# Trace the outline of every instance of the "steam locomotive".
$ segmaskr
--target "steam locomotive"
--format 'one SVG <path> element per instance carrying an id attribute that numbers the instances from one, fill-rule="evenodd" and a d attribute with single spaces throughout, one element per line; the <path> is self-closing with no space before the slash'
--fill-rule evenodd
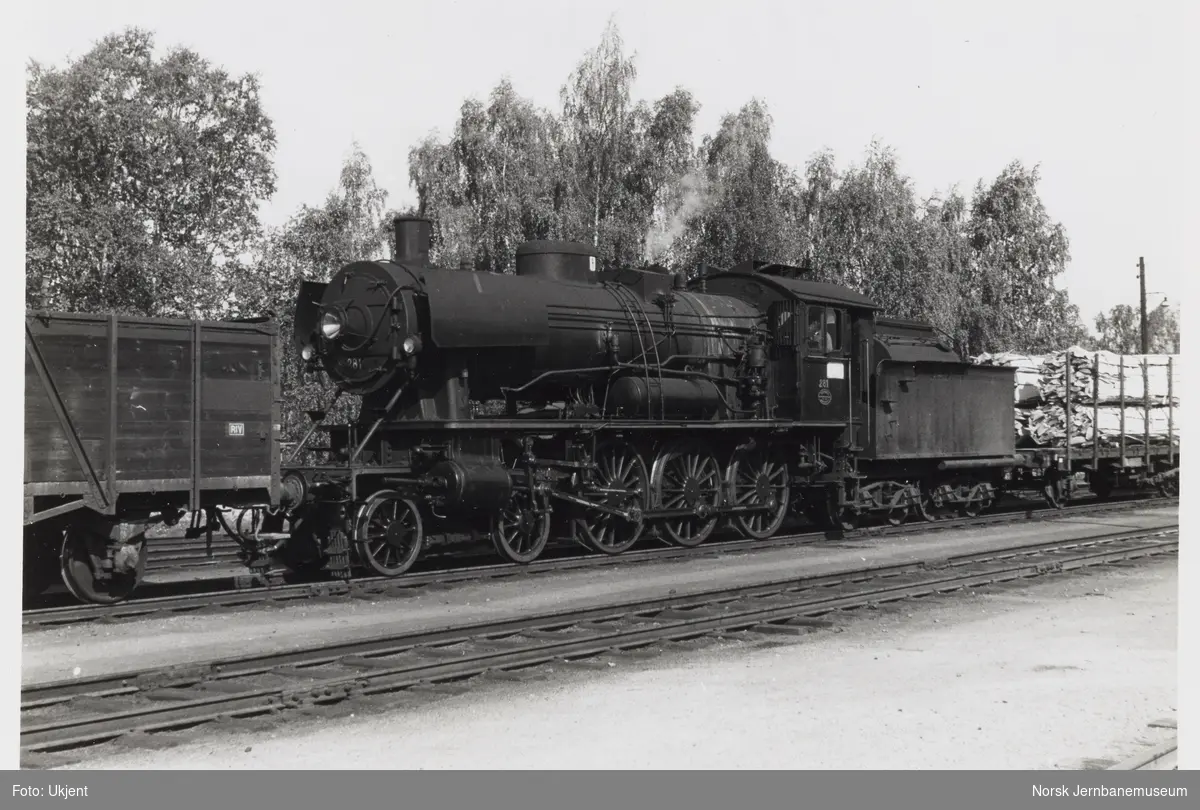
<path id="1" fill-rule="evenodd" d="M 295 304 L 293 342 L 307 372 L 324 376 L 360 404 L 358 418 L 336 423 L 328 409 L 312 412 L 308 435 L 284 457 L 279 428 L 279 349 L 274 323 L 259 321 L 219 324 L 37 313 L 26 318 L 25 569 L 59 572 L 73 594 L 87 602 L 112 602 L 128 597 L 144 571 L 146 528 L 193 514 L 189 537 L 222 528 L 240 543 L 247 566 L 261 569 L 280 556 L 289 568 L 348 577 L 357 565 L 382 576 L 400 576 L 432 545 L 465 539 L 491 543 L 502 558 L 524 564 L 538 558 L 552 538 L 578 542 L 604 554 L 621 554 L 647 535 L 684 548 L 698 546 L 724 525 L 749 538 L 768 538 L 796 511 L 830 528 L 847 529 L 873 514 L 895 524 L 949 513 L 977 515 L 1007 490 L 1036 488 L 1055 504 L 1068 495 L 1077 466 L 1067 448 L 1017 449 L 1014 431 L 1014 369 L 965 363 L 933 327 L 881 316 L 877 303 L 849 289 L 808 279 L 805 268 L 756 261 L 686 277 L 633 269 L 601 269 L 592 247 L 564 241 L 521 244 L 512 276 L 430 266 L 430 221 L 398 217 L 393 260 L 351 262 L 326 282 L 303 282 Z M 1176 463 L 1171 458 L 1146 457 L 1145 476 Z M 228 507 L 244 508 L 250 523 L 226 520 Z M 1106 459 L 1103 470 L 1125 470 L 1127 458 Z"/>
<path id="2" fill-rule="evenodd" d="M 769 538 L 795 507 L 827 525 L 850 528 L 863 514 L 882 513 L 893 522 L 953 509 L 975 514 L 995 500 L 1005 472 L 1023 461 L 1014 454 L 1012 370 L 965 364 L 931 327 L 879 317 L 877 304 L 852 290 L 806 279 L 802 268 L 753 261 L 695 278 L 629 269 L 599 271 L 594 250 L 576 243 L 531 242 L 517 248 L 515 275 L 439 269 L 429 266 L 430 222 L 415 218 L 397 218 L 395 260 L 350 263 L 325 283 L 305 282 L 296 305 L 294 340 L 308 367 L 362 400 L 358 422 L 318 427 L 328 439 L 322 463 L 290 470 L 287 477 L 299 503 L 292 555 L 344 569 L 352 555 L 378 574 L 393 576 L 406 572 L 430 538 L 463 532 L 489 538 L 502 558 L 524 563 L 539 557 L 551 536 L 573 539 L 606 554 L 621 554 L 647 533 L 685 548 L 701 544 L 723 523 L 750 538 Z"/>

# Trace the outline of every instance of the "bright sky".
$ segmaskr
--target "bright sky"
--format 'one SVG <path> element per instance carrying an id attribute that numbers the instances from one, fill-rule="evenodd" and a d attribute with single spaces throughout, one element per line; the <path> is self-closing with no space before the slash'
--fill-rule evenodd
<path id="1" fill-rule="evenodd" d="M 416 199 L 407 178 L 407 151 L 430 130 L 450 131 L 463 98 L 484 95 L 506 74 L 521 94 L 544 106 L 557 106 L 559 89 L 582 54 L 597 43 L 608 18 L 614 14 L 628 49 L 637 52 L 637 98 L 654 99 L 682 84 L 702 102 L 696 136 L 713 131 L 720 117 L 757 95 L 768 103 L 775 122 L 774 155 L 797 167 L 823 147 L 833 148 L 840 165 L 860 160 L 873 137 L 893 147 L 922 195 L 956 184 L 967 194 L 980 178 L 993 179 L 1013 158 L 1042 166 L 1041 195 L 1051 215 L 1066 225 L 1073 258 L 1063 282 L 1089 322 L 1096 313 L 1118 303 L 1137 304 L 1136 260 L 1146 257 L 1149 290 L 1179 301 L 1188 267 L 1181 161 L 1185 149 L 1183 100 L 1196 96 L 1185 80 L 1184 2 L 1124 4 L 1030 2 L 980 3 L 870 0 L 712 3 L 620 0 L 605 2 L 411 2 L 267 3 L 260 0 L 219 0 L 189 5 L 131 0 L 58 1 L 23 5 L 30 20 L 24 43 L 30 58 L 57 64 L 85 52 L 101 36 L 133 24 L 155 31 L 159 46 L 186 45 L 230 71 L 259 73 L 267 110 L 278 127 L 278 191 L 264 211 L 265 222 L 280 223 L 302 203 L 319 204 L 335 182 L 340 164 L 355 139 L 366 151 L 394 206 Z"/>

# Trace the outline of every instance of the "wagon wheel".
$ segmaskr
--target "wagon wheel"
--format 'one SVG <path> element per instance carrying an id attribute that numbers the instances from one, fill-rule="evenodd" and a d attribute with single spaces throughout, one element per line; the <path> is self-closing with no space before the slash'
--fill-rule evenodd
<path id="1" fill-rule="evenodd" d="M 644 526 L 642 515 L 647 506 L 649 493 L 649 478 L 645 463 L 632 447 L 622 442 L 612 442 L 598 447 L 594 460 L 597 468 L 594 478 L 596 486 L 605 492 L 600 493 L 602 502 L 611 508 L 636 511 L 636 519 L 630 521 L 619 516 L 597 511 L 591 511 L 577 521 L 585 540 L 595 550 L 612 555 L 620 554 L 632 547 L 640 537 Z"/>
<path id="2" fill-rule="evenodd" d="M 146 544 L 144 536 L 135 542 L 121 544 L 117 549 L 113 572 L 107 573 L 101 568 L 108 555 L 108 539 L 81 526 L 72 526 L 65 531 L 60 557 L 60 571 L 64 585 L 79 600 L 96 604 L 115 604 L 128 598 L 144 576 L 146 561 Z"/>
<path id="3" fill-rule="evenodd" d="M 740 533 L 752 539 L 767 539 L 776 533 L 785 519 L 790 502 L 790 479 L 786 463 L 775 454 L 758 450 L 748 451 L 743 450 L 736 452 L 727 470 L 726 481 L 729 502 L 735 506 L 767 506 L 767 511 L 735 515 L 734 524 Z"/>
<path id="4" fill-rule="evenodd" d="M 395 491 L 382 490 L 370 496 L 360 510 L 356 524 L 354 540 L 359 559 L 376 573 L 389 577 L 399 576 L 408 571 L 417 559 L 422 549 L 424 539 L 423 526 L 418 507 Z"/>
<path id="5" fill-rule="evenodd" d="M 1059 476 L 1056 471 L 1051 470 L 1047 472 L 1043 489 L 1043 495 L 1048 505 L 1055 509 L 1061 509 L 1065 500 L 1065 496 L 1064 488 Z"/>
<path id="6" fill-rule="evenodd" d="M 688 510 L 694 513 L 686 516 L 666 518 L 662 524 L 668 540 L 673 544 L 690 548 L 698 546 L 710 536 L 718 521 L 717 510 L 721 507 L 722 486 L 720 466 L 714 454 L 698 442 L 671 442 L 659 455 L 655 463 L 651 483 L 655 509 Z"/>
<path id="7" fill-rule="evenodd" d="M 960 506 L 960 511 L 963 516 L 973 518 L 978 516 L 989 509 L 993 505 L 994 499 L 991 495 L 983 494 L 981 491 L 977 498 L 976 493 L 983 486 L 977 483 L 975 484 L 968 483 L 969 489 L 968 494 L 968 498 L 972 500 Z"/>
<path id="8" fill-rule="evenodd" d="M 901 502 L 906 500 L 904 487 L 900 486 L 895 488 L 895 492 L 892 496 L 890 506 L 886 514 L 886 520 L 889 525 L 896 527 L 903 525 L 907 520 L 913 509 L 909 504 Z"/>
<path id="9" fill-rule="evenodd" d="M 826 528 L 836 531 L 853 531 L 858 527 L 861 516 L 849 507 L 838 507 L 837 487 L 828 487 L 824 496 L 815 507 L 820 524 Z"/>
<path id="10" fill-rule="evenodd" d="M 926 522 L 933 522 L 939 519 L 943 507 L 942 498 L 936 493 L 936 489 L 923 482 L 919 484 L 920 496 L 918 502 L 914 508 L 915 514 L 922 520 Z"/>
<path id="11" fill-rule="evenodd" d="M 491 537 L 496 552 L 505 559 L 520 564 L 530 563 L 539 557 L 546 547 L 550 535 L 551 515 L 545 497 L 526 488 L 515 489 L 509 502 L 502 511 L 493 518 Z"/>
<path id="12" fill-rule="evenodd" d="M 1165 497 L 1178 497 L 1180 491 L 1178 474 L 1167 478 L 1163 479 L 1159 486 L 1160 493 Z"/>

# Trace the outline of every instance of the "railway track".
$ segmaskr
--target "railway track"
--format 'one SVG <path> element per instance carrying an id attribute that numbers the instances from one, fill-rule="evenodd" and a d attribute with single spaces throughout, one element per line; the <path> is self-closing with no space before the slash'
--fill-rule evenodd
<path id="1" fill-rule="evenodd" d="M 1177 746 L 1178 742 L 1177 737 L 1172 739 L 1147 751 L 1114 766 L 1108 770 L 1178 770 Z"/>
<path id="2" fill-rule="evenodd" d="M 635 550 L 615 557 L 565 547 L 527 566 L 496 562 L 447 568 L 439 566 L 397 578 L 367 577 L 350 581 L 318 581 L 277 585 L 247 576 L 216 581 L 225 587 L 214 589 L 203 582 L 170 583 L 173 589 L 201 588 L 162 596 L 147 595 L 116 605 L 76 605 L 31 609 L 23 612 L 23 626 L 26 631 L 101 620 L 108 622 L 144 618 L 156 615 L 200 612 L 205 610 L 247 607 L 266 601 L 280 603 L 316 598 L 394 595 L 430 587 L 616 565 L 633 565 L 681 558 L 692 559 L 820 543 L 833 537 L 844 540 L 893 535 L 942 531 L 951 529 L 1119 512 L 1152 504 L 1177 503 L 1177 499 L 1156 499 L 1123 500 L 1084 504 L 1058 509 L 1041 506 L 1024 506 L 975 518 L 959 518 L 926 523 L 868 527 L 847 533 L 819 531 L 783 535 L 767 540 L 722 540 L 694 549 L 671 547 Z"/>
<path id="3" fill-rule="evenodd" d="M 22 693 L 21 749 L 25 758 L 44 752 L 64 752 L 121 739 L 136 745 L 225 719 L 273 717 L 289 710 L 308 709 L 350 701 L 368 711 L 413 689 L 468 688 L 479 677 L 520 677 L 519 671 L 555 662 L 582 662 L 607 654 L 654 654 L 654 648 L 735 633 L 799 635 L 833 624 L 829 617 L 843 611 L 1118 562 L 1174 553 L 1178 548 L 1178 525 L 1163 529 L 1110 532 L 1086 538 L 1028 544 L 938 560 L 868 567 L 827 575 L 796 578 L 469 625 L 220 660 L 178 668 L 158 669 L 24 686 Z"/>

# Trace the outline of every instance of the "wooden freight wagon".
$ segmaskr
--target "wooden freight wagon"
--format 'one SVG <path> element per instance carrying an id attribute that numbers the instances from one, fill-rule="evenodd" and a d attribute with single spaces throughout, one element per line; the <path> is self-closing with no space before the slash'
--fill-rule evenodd
<path id="1" fill-rule="evenodd" d="M 57 565 L 68 588 L 81 600 L 110 603 L 125 598 L 136 584 L 145 566 L 145 530 L 156 522 L 175 522 L 186 512 L 252 505 L 279 504 L 279 360 L 276 324 L 269 322 L 208 322 L 48 312 L 27 314 L 24 416 L 24 511 L 26 570 L 45 576 Z"/>

